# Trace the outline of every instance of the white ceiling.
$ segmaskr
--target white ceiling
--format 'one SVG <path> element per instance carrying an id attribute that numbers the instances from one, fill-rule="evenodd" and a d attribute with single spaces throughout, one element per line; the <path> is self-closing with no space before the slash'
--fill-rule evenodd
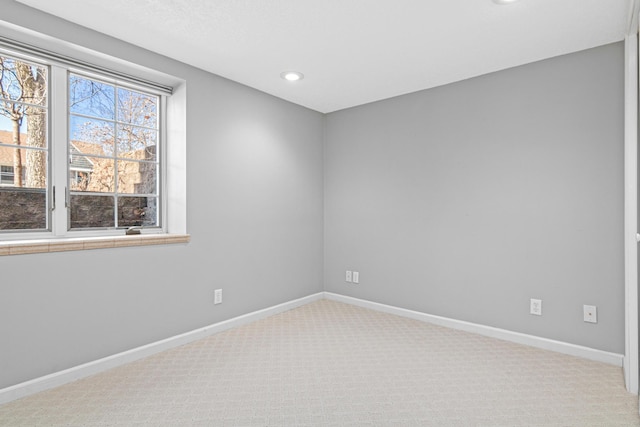
<path id="1" fill-rule="evenodd" d="M 517 3 L 499 6 L 489 0 L 57 0 L 17 0 L 22 3 L 159 53 L 163 54 L 276 96 L 324 113 L 437 86 L 547 58 L 622 40 L 626 33 L 631 0 L 521 0 Z M 304 73 L 306 79 L 293 83 L 280 79 L 283 70 L 296 70 Z"/>

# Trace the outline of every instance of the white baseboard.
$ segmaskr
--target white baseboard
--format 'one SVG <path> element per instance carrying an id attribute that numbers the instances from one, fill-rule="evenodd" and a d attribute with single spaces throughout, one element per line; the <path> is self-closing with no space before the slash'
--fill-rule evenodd
<path id="1" fill-rule="evenodd" d="M 253 312 L 159 341 L 38 378 L 8 387 L 0 390 L 0 404 L 5 403 L 78 380 L 197 340 L 295 308 L 322 299 L 332 300 L 425 322 L 539 348 L 601 362 L 621 367 L 623 363 L 623 355 L 501 329 L 433 315 L 327 292 L 322 292 Z"/>
<path id="2" fill-rule="evenodd" d="M 324 292 L 324 298 L 387 313 L 442 326 L 525 345 L 583 358 L 622 367 L 624 358 L 622 354 L 613 353 L 572 344 L 511 331 L 453 319 L 410 310 L 328 292 Z"/>
<path id="3" fill-rule="evenodd" d="M 312 295 L 253 312 L 172 337 L 87 363 L 5 388 L 0 390 L 0 405 L 20 398 L 56 387 L 144 358 L 215 334 L 233 328 L 259 320 L 324 298 L 324 292 Z"/>

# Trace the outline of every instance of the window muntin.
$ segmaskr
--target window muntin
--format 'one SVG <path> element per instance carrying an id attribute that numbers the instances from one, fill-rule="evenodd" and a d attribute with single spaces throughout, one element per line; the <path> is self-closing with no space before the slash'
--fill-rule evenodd
<path id="1" fill-rule="evenodd" d="M 134 226 L 159 227 L 159 179 L 160 175 L 159 136 L 159 96 L 146 93 L 76 74 L 69 74 L 69 174 L 70 202 L 69 229 L 117 228 Z M 84 162 L 86 177 L 79 180 L 74 170 Z"/>
<path id="2" fill-rule="evenodd" d="M 49 187 L 50 158 L 48 136 L 49 123 L 48 104 L 49 68 L 45 65 L 0 53 L 0 167 L 0 207 L 0 231 L 38 230 L 43 231 L 49 229 Z"/>

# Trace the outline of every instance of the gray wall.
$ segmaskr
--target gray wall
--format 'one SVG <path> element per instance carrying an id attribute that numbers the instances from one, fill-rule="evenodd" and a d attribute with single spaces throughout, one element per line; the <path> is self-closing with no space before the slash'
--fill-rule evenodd
<path id="1" fill-rule="evenodd" d="M 617 43 L 327 115 L 325 146 L 325 290 L 405 308 L 615 352 L 624 353 L 623 206 L 623 43 Z M 587 324 L 582 321 L 582 304 L 598 306 L 598 324 Z M 543 299 L 543 316 L 529 316 L 529 298 Z M 344 270 L 360 271 L 360 285 L 344 283 Z"/>
<path id="2" fill-rule="evenodd" d="M 322 173 L 323 115 L 286 102 L 191 67 L 65 22 L 11 1 L 1 1 L 2 19 L 95 49 L 187 80 L 187 135 L 188 231 L 192 236 L 191 244 L 0 257 L 0 388 L 28 380 L 256 310 L 322 291 Z M 224 303 L 213 306 L 213 289 L 223 288 Z"/>
<path id="3" fill-rule="evenodd" d="M 623 44 L 611 45 L 327 115 L 307 110 L 221 78 L 52 17 L 8 0 L 0 0 L 2 19 L 170 74 L 187 81 L 187 163 L 189 244 L 0 257 L 0 388 L 5 387 L 252 311 L 325 290 L 407 308 L 623 353 L 623 301 L 622 184 Z M 582 304 L 598 305 L 599 324 L 582 323 Z M 530 297 L 544 299 L 542 318 L 527 315 Z M 344 270 L 361 271 L 360 285 L 344 284 Z M 224 303 L 218 306 L 211 304 L 213 289 L 224 288 Z"/>

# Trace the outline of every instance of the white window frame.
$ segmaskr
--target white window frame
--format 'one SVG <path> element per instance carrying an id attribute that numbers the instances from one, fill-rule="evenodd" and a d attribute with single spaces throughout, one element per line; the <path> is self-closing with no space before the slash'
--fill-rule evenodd
<path id="1" fill-rule="evenodd" d="M 166 196 L 165 191 L 165 180 L 166 160 L 165 162 L 166 128 L 165 124 L 166 118 L 166 101 L 167 95 L 155 90 L 144 87 L 119 80 L 110 76 L 69 67 L 67 70 L 67 76 L 66 80 L 68 93 L 68 89 L 69 77 L 71 74 L 104 83 L 146 94 L 158 96 L 157 115 L 158 125 L 157 155 L 159 158 L 157 176 L 157 185 L 158 211 L 157 226 L 141 227 L 135 228 L 143 228 L 151 233 L 166 232 L 166 225 L 164 220 L 166 216 L 165 200 Z M 67 233 L 74 235 L 109 235 L 108 230 L 113 230 L 115 235 L 121 235 L 127 227 L 115 227 L 101 228 L 97 227 L 92 229 L 69 229 L 69 225 L 70 216 L 67 210 Z M 71 143 L 71 138 L 69 134 L 69 126 L 71 113 L 68 107 L 66 111 L 67 139 L 67 143 Z M 71 195 L 68 178 L 65 187 L 66 196 L 65 207 L 70 199 Z M 67 144 L 65 152 L 68 160 L 69 152 L 69 148 Z M 69 177 L 69 167 L 66 172 Z"/>
<path id="2" fill-rule="evenodd" d="M 53 205 L 51 198 L 53 194 L 52 185 L 52 152 L 50 126 L 52 122 L 51 99 L 51 91 L 50 93 L 52 67 L 50 62 L 38 57 L 11 50 L 6 48 L 0 48 L 0 56 L 4 56 L 47 67 L 47 102 L 44 107 L 47 112 L 47 146 L 46 150 L 48 154 L 47 173 L 45 193 L 46 225 L 47 229 L 30 230 L 26 229 L 8 230 L 0 230 L 0 241 L 9 240 L 43 238 L 50 237 L 53 223 L 51 210 Z M 2 188 L 12 188 L 3 184 Z M 21 145 L 21 149 L 27 148 Z"/>
<path id="3" fill-rule="evenodd" d="M 159 131 L 158 142 L 159 167 L 158 180 L 158 226 L 144 228 L 144 234 L 169 234 L 169 215 L 167 186 L 167 155 L 169 151 L 166 147 L 168 94 L 154 88 L 125 80 L 106 71 L 97 71 L 81 67 L 76 67 L 36 54 L 25 54 L 23 49 L 15 50 L 10 47 L 0 46 L 0 55 L 48 66 L 48 127 L 47 131 L 49 156 L 47 186 L 47 230 L 0 230 L 0 243 L 4 241 L 120 236 L 125 234 L 126 228 L 69 229 L 69 218 L 70 212 L 68 208 L 69 192 L 68 152 L 69 130 L 68 89 L 68 77 L 71 72 L 142 92 L 158 96 L 159 102 L 158 109 Z M 183 225 L 177 233 L 184 233 Z"/>

